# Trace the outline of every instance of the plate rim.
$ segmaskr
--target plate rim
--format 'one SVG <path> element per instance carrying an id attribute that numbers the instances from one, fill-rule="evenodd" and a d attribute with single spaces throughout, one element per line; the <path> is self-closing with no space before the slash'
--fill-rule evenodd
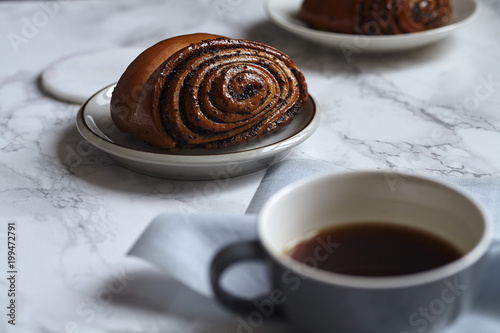
<path id="1" fill-rule="evenodd" d="M 474 6 L 473 10 L 464 18 L 451 24 L 441 27 L 419 32 L 393 35 L 364 35 L 346 34 L 319 30 L 310 28 L 304 25 L 296 25 L 293 21 L 283 20 L 277 15 L 273 8 L 273 4 L 280 3 L 286 3 L 295 6 L 302 0 L 284 1 L 286 0 L 265 0 L 265 10 L 269 18 L 278 25 L 287 30 L 312 40 L 312 37 L 305 36 L 306 34 L 313 35 L 318 38 L 327 39 L 331 39 L 332 44 L 335 42 L 351 42 L 357 38 L 369 39 L 370 41 L 381 42 L 394 42 L 403 40 L 405 41 L 428 37 L 436 37 L 447 33 L 466 25 L 475 19 L 478 15 L 480 11 L 481 5 L 478 0 L 461 0 L 468 2 Z M 454 2 L 459 0 L 451 0 Z"/>
<path id="2" fill-rule="evenodd" d="M 166 165 L 172 166 L 179 165 L 185 166 L 191 164 L 194 166 L 223 165 L 229 162 L 236 163 L 247 162 L 249 153 L 254 157 L 256 153 L 260 159 L 275 155 L 292 148 L 303 142 L 315 132 L 319 125 L 320 113 L 320 109 L 316 100 L 309 93 L 308 103 L 312 103 L 312 114 L 305 124 L 301 129 L 289 136 L 278 141 L 264 145 L 241 151 L 229 152 L 225 152 L 217 154 L 198 154 L 194 155 L 186 154 L 172 154 L 146 151 L 126 146 L 112 141 L 108 138 L 100 135 L 91 129 L 88 125 L 85 119 L 85 111 L 89 103 L 98 95 L 104 91 L 115 86 L 116 82 L 99 90 L 86 100 L 77 112 L 76 121 L 76 127 L 85 140 L 97 148 L 109 154 L 120 158 L 149 164 Z"/>

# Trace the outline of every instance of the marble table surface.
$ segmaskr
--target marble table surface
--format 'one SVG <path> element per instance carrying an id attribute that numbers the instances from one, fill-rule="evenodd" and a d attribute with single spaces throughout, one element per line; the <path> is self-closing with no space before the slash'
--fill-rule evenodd
<path id="1" fill-rule="evenodd" d="M 0 2 L 0 189 L 1 243 L 6 244 L 8 223 L 16 226 L 17 309 L 16 326 L 8 325 L 5 315 L 7 281 L 2 274 L 0 281 L 2 307 L 0 332 L 233 332 L 237 322 L 212 300 L 200 298 L 153 266 L 125 254 L 152 218 L 164 212 L 202 213 L 207 212 L 243 213 L 263 176 L 264 170 L 232 179 L 223 183 L 211 181 L 174 181 L 142 175 L 120 166 L 107 155 L 87 144 L 75 128 L 75 117 L 80 105 L 56 99 L 41 88 L 40 74 L 59 59 L 94 50 L 121 48 L 142 49 L 171 36 L 194 32 L 205 32 L 255 40 L 275 46 L 291 56 L 305 74 L 311 94 L 317 99 L 323 111 L 320 127 L 311 138 L 294 149 L 287 158 L 306 158 L 326 161 L 348 169 L 380 168 L 449 177 L 500 177 L 500 4 L 495 0 L 484 0 L 478 19 L 437 44 L 407 52 L 386 54 L 353 53 L 348 57 L 342 52 L 298 38 L 276 26 L 266 17 L 263 1 L 222 0 L 90 1 Z M 2 273 L 7 274 L 7 251 L 3 244 L 0 253 Z M 282 328 L 264 327 L 261 331 L 277 332 Z M 193 310 L 193 299 L 206 311 Z M 160 282 L 164 287 L 159 291 L 152 286 Z"/>

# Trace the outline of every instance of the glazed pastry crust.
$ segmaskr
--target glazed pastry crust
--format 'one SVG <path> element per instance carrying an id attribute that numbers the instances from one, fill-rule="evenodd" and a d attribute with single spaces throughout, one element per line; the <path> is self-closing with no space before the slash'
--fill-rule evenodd
<path id="1" fill-rule="evenodd" d="M 383 35 L 419 32 L 443 26 L 449 22 L 452 13 L 451 0 L 354 0 L 350 1 L 304 0 L 299 13 L 300 18 L 312 28 L 326 31 L 350 34 Z"/>
<path id="2" fill-rule="evenodd" d="M 300 107 L 305 104 L 308 94 L 304 76 L 288 56 L 276 49 L 264 44 L 252 41 L 231 39 L 209 34 L 195 34 L 180 36 L 165 40 L 146 50 L 131 63 L 118 82 L 112 96 L 111 105 L 111 117 L 119 129 L 160 148 L 200 147 L 205 148 L 222 148 L 258 138 L 290 123 Z"/>

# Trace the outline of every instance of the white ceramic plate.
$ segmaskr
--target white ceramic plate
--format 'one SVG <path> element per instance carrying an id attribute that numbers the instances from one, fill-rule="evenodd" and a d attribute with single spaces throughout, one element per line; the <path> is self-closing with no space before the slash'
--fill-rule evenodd
<path id="1" fill-rule="evenodd" d="M 307 103 L 296 116 L 292 123 L 269 135 L 257 140 L 223 149 L 212 150 L 202 149 L 181 149 L 174 152 L 167 150 L 158 149 L 119 131 L 115 126 L 110 115 L 110 103 L 111 95 L 115 85 L 111 85 L 99 91 L 83 104 L 77 115 L 76 125 L 81 135 L 93 145 L 109 154 L 113 158 L 125 166 L 141 173 L 164 178 L 190 180 L 203 180 L 227 178 L 250 173 L 267 167 L 272 163 L 280 160 L 286 156 L 292 148 L 303 142 L 312 135 L 319 125 L 319 110 L 312 96 Z"/>
<path id="2" fill-rule="evenodd" d="M 471 22 L 476 18 L 479 11 L 479 3 L 475 0 L 452 0 L 453 11 L 453 15 L 450 23 L 446 26 L 422 32 L 397 35 L 372 36 L 336 33 L 322 31 L 309 28 L 307 25 L 298 18 L 298 13 L 303 0 L 267 0 L 265 4 L 266 12 L 273 22 L 285 29 L 301 37 L 324 45 L 341 48 L 343 51 L 356 52 L 370 52 L 401 51 L 422 46 L 436 42 L 446 37 L 453 31 L 466 25 Z"/>

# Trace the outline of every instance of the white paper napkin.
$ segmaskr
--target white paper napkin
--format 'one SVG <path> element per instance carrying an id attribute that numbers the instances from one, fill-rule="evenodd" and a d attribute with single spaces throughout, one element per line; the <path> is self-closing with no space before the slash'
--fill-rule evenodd
<path id="1" fill-rule="evenodd" d="M 256 239 L 256 215 L 264 203 L 277 191 L 287 185 L 310 176 L 339 171 L 343 169 L 329 163 L 302 159 L 291 159 L 277 163 L 269 168 L 257 190 L 245 214 L 196 214 L 192 215 L 178 214 L 163 214 L 154 219 L 131 249 L 129 255 L 141 258 L 154 264 L 195 291 L 207 297 L 212 297 L 209 279 L 209 269 L 212 258 L 222 247 L 235 242 L 252 239 Z M 459 324 L 455 324 L 446 331 L 450 333 L 470 332 L 461 329 L 483 325 L 481 333 L 498 332 L 489 330 L 488 327 L 500 324 L 500 205 L 500 180 L 491 178 L 446 178 L 444 180 L 461 188 L 484 204 L 495 222 L 495 241 L 489 252 L 481 278 L 481 287 L 478 293 L 474 307 L 474 312 L 462 317 Z M 263 271 L 257 271 L 253 266 L 232 274 L 230 279 L 222 282 L 232 291 L 253 296 L 268 285 Z"/>

